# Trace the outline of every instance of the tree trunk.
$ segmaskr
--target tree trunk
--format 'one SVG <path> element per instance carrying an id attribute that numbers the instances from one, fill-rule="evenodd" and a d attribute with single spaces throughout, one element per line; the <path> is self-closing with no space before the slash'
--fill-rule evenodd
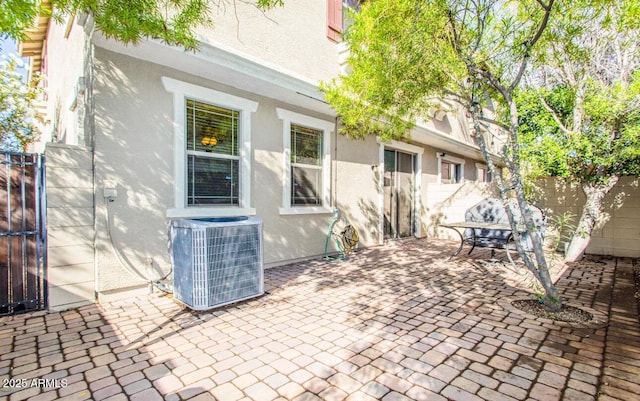
<path id="1" fill-rule="evenodd" d="M 503 149 L 502 156 L 510 173 L 511 184 L 510 188 L 506 188 L 501 175 L 491 159 L 479 122 L 477 110 L 472 107 L 468 108 L 472 113 L 476 141 L 484 156 L 485 160 L 498 187 L 500 198 L 504 203 L 507 214 L 511 227 L 516 248 L 526 267 L 531 273 L 544 290 L 544 306 L 551 311 L 557 311 L 562 307 L 563 301 L 552 280 L 543 249 L 543 241 L 533 221 L 531 214 L 527 209 L 527 203 L 524 196 L 524 191 L 520 175 L 517 144 L 517 109 L 514 102 L 510 102 L 512 115 L 516 116 L 513 120 L 513 127 L 509 132 L 512 148 L 510 152 Z M 516 198 L 520 212 L 533 246 L 534 259 L 530 257 L 521 246 L 521 236 L 518 226 L 521 222 L 515 221 L 513 212 L 507 204 L 507 192 L 515 190 Z"/>
<path id="2" fill-rule="evenodd" d="M 569 262 L 574 262 L 582 258 L 590 242 L 592 233 L 598 217 L 602 212 L 604 198 L 619 180 L 619 176 L 615 175 L 603 183 L 582 183 L 581 187 L 585 195 L 586 199 L 579 222 L 570 242 L 564 259 Z"/>

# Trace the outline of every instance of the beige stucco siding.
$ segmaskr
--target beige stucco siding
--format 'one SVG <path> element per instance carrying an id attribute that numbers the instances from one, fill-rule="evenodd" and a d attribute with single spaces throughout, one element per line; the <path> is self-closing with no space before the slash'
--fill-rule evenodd
<path id="1" fill-rule="evenodd" d="M 164 215 L 173 193 L 173 167 L 171 107 L 172 101 L 160 84 L 161 71 L 155 66 L 97 48 L 95 52 L 94 68 L 95 74 L 93 92 L 95 107 L 95 162 L 98 289 L 103 291 L 143 284 L 141 279 L 128 273 L 122 266 L 115 252 L 119 253 L 121 260 L 137 275 L 147 277 L 150 259 L 157 276 L 170 270 L 167 249 L 167 224 Z M 118 192 L 113 202 L 106 202 L 103 193 L 104 188 L 114 188 Z M 107 211 L 112 240 L 109 241 L 107 229 Z"/>
<path id="2" fill-rule="evenodd" d="M 278 66 L 279 70 L 289 71 L 314 81 L 329 80 L 339 73 L 338 52 L 338 45 L 326 37 L 327 28 L 326 15 L 327 2 L 316 0 L 286 1 L 285 7 L 279 7 L 263 12 L 257 9 L 253 2 L 234 2 L 234 5 L 223 6 L 212 15 L 215 25 L 214 30 L 199 30 L 203 42 L 219 45 L 271 65 Z"/>
<path id="3" fill-rule="evenodd" d="M 88 58 L 84 30 L 71 19 L 63 22 L 57 22 L 52 19 L 49 25 L 49 38 L 44 45 L 44 51 L 46 55 L 46 68 L 43 72 L 44 76 L 46 95 L 49 100 L 43 116 L 44 123 L 41 129 L 41 137 L 34 147 L 36 152 L 44 152 L 45 143 L 54 139 L 58 142 L 73 145 L 89 145 L 89 140 L 85 137 L 84 124 L 83 94 L 85 69 Z"/>
<path id="4" fill-rule="evenodd" d="M 169 271 L 170 265 L 167 240 L 169 220 L 166 216 L 167 210 L 174 207 L 174 158 L 173 95 L 163 88 L 162 77 L 167 77 L 259 102 L 258 108 L 251 116 L 251 206 L 263 221 L 264 233 L 264 259 L 267 266 L 291 260 L 319 255 L 323 252 L 327 225 L 332 214 L 280 215 L 279 209 L 282 205 L 283 167 L 283 123 L 276 115 L 276 108 L 283 108 L 334 124 L 334 118 L 231 88 L 154 64 L 97 48 L 95 52 L 95 73 L 94 92 L 95 110 L 96 208 L 98 283 L 99 291 L 109 291 L 142 283 L 121 266 L 124 260 L 129 269 L 145 276 L 150 266 L 156 277 Z M 117 197 L 110 204 L 104 201 L 101 192 L 105 187 L 117 189 Z M 106 219 L 108 210 L 112 241 L 108 239 Z M 330 148 L 334 149 L 335 135 L 332 134 Z M 116 258 L 111 242 L 120 256 Z"/>
<path id="5" fill-rule="evenodd" d="M 343 218 L 355 226 L 359 232 L 362 243 L 365 247 L 379 244 L 380 223 L 379 154 L 379 145 L 373 137 L 356 140 L 337 135 L 337 150 L 334 175 L 334 193 L 336 204 Z"/>

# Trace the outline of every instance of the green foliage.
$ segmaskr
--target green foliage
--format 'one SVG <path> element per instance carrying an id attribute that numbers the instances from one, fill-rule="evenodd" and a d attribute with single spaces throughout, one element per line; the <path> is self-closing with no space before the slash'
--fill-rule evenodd
<path id="1" fill-rule="evenodd" d="M 181 46 L 188 50 L 196 50 L 199 44 L 194 30 L 199 27 L 212 27 L 211 10 L 213 2 L 206 0 L 132 0 L 128 1 L 116 0 L 52 0 L 55 10 L 54 17 L 60 18 L 64 15 L 70 15 L 89 11 L 93 16 L 96 28 L 106 36 L 127 44 L 135 44 L 146 38 L 158 39 L 168 44 Z M 4 0 L 0 5 L 0 33 L 16 40 L 23 40 L 23 31 L 32 27 L 36 16 L 50 11 L 42 8 L 40 0 Z M 263 9 L 284 5 L 284 0 L 255 0 L 256 6 Z M 220 0 L 220 3 L 233 2 L 238 0 Z"/>
<path id="2" fill-rule="evenodd" d="M 71 14 L 89 11 L 93 16 L 96 28 L 102 32 L 106 37 L 113 38 L 121 42 L 135 44 L 146 38 L 157 39 L 169 44 L 182 46 L 190 50 L 196 49 L 198 42 L 193 32 L 194 28 L 212 26 L 210 15 L 210 6 L 208 0 L 135 0 L 131 1 L 107 0 L 55 0 L 54 5 L 56 14 Z"/>
<path id="3" fill-rule="evenodd" d="M 345 39 L 350 51 L 347 61 L 349 71 L 347 75 L 322 86 L 328 101 L 336 110 L 342 121 L 341 133 L 358 138 L 374 134 L 383 140 L 406 137 L 413 124 L 430 117 L 428 111 L 442 99 L 456 102 L 464 107 L 473 127 L 470 133 L 476 140 L 503 195 L 506 186 L 494 164 L 485 139 L 498 125 L 509 138 L 500 153 L 510 173 L 508 186 L 512 189 L 524 214 L 526 205 L 519 164 L 517 105 L 511 96 L 521 80 L 533 48 L 547 25 L 555 0 L 479 0 L 471 2 L 464 0 L 379 0 L 365 3 L 346 32 Z M 561 302 L 549 274 L 540 238 L 532 235 L 535 260 L 519 250 L 526 266 L 545 291 L 545 300 Z M 526 224 L 531 235 L 535 229 L 529 214 Z M 489 115 L 498 115 L 498 120 Z"/>
<path id="4" fill-rule="evenodd" d="M 544 40 L 545 46 L 536 53 L 537 67 L 530 86 L 516 97 L 520 112 L 519 119 L 522 159 L 527 161 L 530 175 L 534 177 L 555 176 L 568 178 L 575 182 L 603 182 L 613 175 L 640 175 L 640 69 L 640 48 L 636 40 L 640 31 L 637 24 L 638 7 L 627 1 L 617 2 L 598 0 L 582 0 L 578 2 L 561 3 L 561 13 L 553 20 Z"/>
<path id="5" fill-rule="evenodd" d="M 552 242 L 551 247 L 552 250 L 557 250 L 570 242 L 572 236 L 574 235 L 576 227 L 576 216 L 570 212 L 566 212 L 555 216 L 551 219 L 550 224 L 555 230 L 556 234 L 550 238 Z M 552 258 L 552 263 L 555 262 Z"/>
<path id="6" fill-rule="evenodd" d="M 541 99 L 545 100 L 560 120 L 569 121 L 573 118 L 574 91 L 561 85 L 550 90 L 542 89 L 519 94 L 517 98 L 520 108 L 520 131 L 522 158 L 529 168 L 529 173 L 532 178 L 551 176 L 568 178 L 575 182 L 600 181 L 611 175 L 638 175 L 640 171 L 640 111 L 627 112 L 624 106 L 630 91 L 629 87 L 624 88 L 618 85 L 607 88 L 598 85 L 591 89 L 584 104 L 584 122 L 580 132 L 568 132 L 561 129 L 549 110 L 542 105 Z"/>
<path id="7" fill-rule="evenodd" d="M 442 97 L 447 89 L 452 89 L 463 73 L 465 67 L 456 56 L 452 44 L 452 39 L 446 15 L 437 3 L 408 0 L 390 1 L 365 2 L 344 37 L 351 50 L 347 61 L 351 73 L 322 86 L 327 99 L 341 117 L 342 126 L 341 133 L 354 137 L 363 137 L 367 135 L 378 135 L 385 139 L 404 137 L 412 126 L 412 122 L 424 115 L 438 97 Z"/>
<path id="8" fill-rule="evenodd" d="M 517 93 L 516 101 L 519 106 L 519 130 L 521 142 L 520 149 L 522 153 L 521 159 L 525 165 L 527 173 L 531 178 L 540 178 L 549 176 L 564 177 L 571 177 L 570 167 L 568 163 L 570 150 L 568 143 L 568 135 L 561 130 L 554 120 L 551 113 L 544 108 L 540 100 L 540 95 L 555 109 L 564 111 L 561 115 L 567 118 L 571 118 L 572 112 L 572 97 L 568 88 L 564 87 L 557 87 L 550 91 L 546 90 L 534 91 L 522 91 Z"/>
<path id="9" fill-rule="evenodd" d="M 32 27 L 36 16 L 50 14 L 49 10 L 44 9 L 41 5 L 41 1 L 31 0 L 3 0 L 0 4 L 0 37 L 4 38 L 9 37 L 15 40 L 19 40 L 23 38 L 23 32 L 27 29 Z"/>
<path id="10" fill-rule="evenodd" d="M 275 7 L 279 7 L 284 6 L 284 0 L 257 0 L 257 5 L 260 9 L 264 10 Z"/>
<path id="11" fill-rule="evenodd" d="M 17 62 L 15 58 L 10 58 L 8 62 L 0 64 L 0 146 L 3 150 L 18 151 L 23 151 L 25 147 L 28 143 L 32 142 L 37 131 L 34 124 L 34 120 L 36 113 L 33 104 L 40 92 L 35 86 L 26 86 L 23 82 L 21 74 L 17 72 Z M 32 82 L 37 85 L 37 79 Z"/>
<path id="12" fill-rule="evenodd" d="M 322 86 L 327 99 L 341 117 L 343 126 L 341 132 L 353 137 L 376 135 L 386 139 L 406 137 L 414 122 L 429 116 L 427 111 L 444 98 L 458 102 L 469 110 L 503 107 L 501 124 L 509 124 L 510 110 L 507 105 L 511 90 L 510 83 L 520 81 L 522 60 L 526 60 L 544 10 L 536 0 L 513 1 L 487 0 L 472 2 L 457 0 L 379 0 L 363 4 L 344 37 L 350 51 L 347 61 L 349 73 Z"/>

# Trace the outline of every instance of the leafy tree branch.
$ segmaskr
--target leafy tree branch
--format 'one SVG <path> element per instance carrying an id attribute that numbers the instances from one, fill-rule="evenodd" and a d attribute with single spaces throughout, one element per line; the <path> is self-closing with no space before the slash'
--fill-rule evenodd
<path id="1" fill-rule="evenodd" d="M 22 75 L 17 71 L 18 63 L 16 57 L 12 57 L 6 62 L 0 64 L 0 147 L 4 150 L 20 152 L 25 150 L 27 144 L 33 141 L 37 134 L 35 120 L 38 116 L 35 110 L 34 103 L 40 92 L 37 86 L 38 76 L 31 84 L 27 85 L 23 82 Z"/>
<path id="2" fill-rule="evenodd" d="M 350 49 L 348 61 L 351 73 L 323 86 L 328 100 L 341 117 L 345 134 L 357 137 L 376 134 L 384 139 L 407 137 L 414 121 L 422 120 L 434 103 L 433 98 L 447 98 L 458 102 L 465 108 L 474 128 L 474 136 L 499 187 L 502 198 L 512 190 L 534 247 L 533 259 L 520 246 L 520 232 L 512 210 L 507 209 L 516 245 L 528 269 L 545 288 L 545 302 L 551 308 L 559 307 L 561 301 L 550 277 L 542 245 L 542 240 L 527 209 L 520 170 L 520 157 L 518 131 L 518 108 L 513 94 L 527 70 L 532 50 L 538 43 L 547 27 L 554 9 L 554 1 L 529 0 L 517 1 L 485 0 L 468 1 L 460 0 L 380 0 L 364 4 L 345 37 Z M 505 182 L 493 161 L 485 139 L 498 126 L 507 133 L 507 145 L 499 151 L 509 170 L 509 182 Z M 485 111 L 498 110 L 496 117 L 487 117 Z"/>
<path id="3" fill-rule="evenodd" d="M 212 7 L 224 7 L 242 0 L 138 0 L 132 1 L 110 0 L 52 0 L 53 12 L 45 6 L 41 0 L 4 0 L 0 5 L 0 31 L 3 35 L 18 40 L 24 39 L 24 32 L 32 27 L 37 16 L 45 15 L 60 19 L 65 15 L 74 15 L 80 13 L 89 13 L 93 16 L 96 28 L 106 36 L 126 44 L 135 44 L 144 39 L 157 39 L 171 45 L 181 46 L 188 50 L 197 50 L 198 40 L 194 32 L 198 27 L 213 28 Z M 255 0 L 256 7 L 264 10 L 285 4 L 283 0 Z"/>
<path id="4" fill-rule="evenodd" d="M 640 35 L 639 10 L 631 1 L 588 0 L 567 1 L 562 0 L 558 2 L 559 11 L 542 38 L 543 45 L 536 49 L 534 67 L 525 90 L 518 94 L 518 101 L 525 112 L 520 117 L 523 157 L 529 161 L 528 167 L 531 177 L 558 176 L 579 184 L 583 191 L 586 201 L 566 255 L 567 260 L 574 261 L 582 257 L 590 241 L 591 234 L 602 213 L 605 196 L 618 182 L 622 175 L 638 175 L 640 171 L 640 65 L 640 47 L 636 38 Z"/>

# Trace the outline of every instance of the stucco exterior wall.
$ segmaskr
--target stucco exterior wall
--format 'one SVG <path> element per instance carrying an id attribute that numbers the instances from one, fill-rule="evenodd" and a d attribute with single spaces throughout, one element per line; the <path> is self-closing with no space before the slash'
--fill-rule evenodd
<path id="1" fill-rule="evenodd" d="M 605 207 L 592 234 L 591 243 L 585 252 L 589 254 L 610 255 L 624 257 L 640 257 L 640 179 L 636 177 L 622 177 L 620 181 L 605 198 L 604 203 Z M 539 190 L 536 194 L 545 194 L 536 198 L 536 203 L 544 209 L 550 221 L 566 213 L 573 217 L 573 225 L 577 224 L 585 199 L 581 188 L 577 185 L 572 185 L 563 180 L 557 179 L 549 179 L 539 182 Z"/>
<path id="2" fill-rule="evenodd" d="M 93 117 L 95 129 L 96 235 L 97 289 L 102 293 L 117 289 L 140 286 L 150 279 L 161 277 L 169 273 L 171 269 L 167 249 L 167 223 L 165 212 L 173 198 L 172 105 L 170 95 L 164 91 L 160 82 L 162 71 L 156 66 L 96 48 L 94 59 L 93 99 L 95 106 Z M 104 189 L 115 189 L 116 195 L 110 203 L 104 196 Z"/>
<path id="3" fill-rule="evenodd" d="M 497 195 L 495 184 L 478 182 L 477 178 L 476 163 L 484 164 L 484 161 L 477 160 L 466 157 L 438 148 L 426 147 L 423 159 L 423 175 L 422 179 L 423 197 L 422 222 L 422 235 L 431 238 L 457 238 L 447 229 L 438 228 L 438 225 L 447 221 L 451 222 L 463 220 L 466 209 L 475 204 L 484 198 Z M 444 153 L 464 161 L 463 176 L 463 182 L 455 184 L 438 183 L 438 155 Z"/>
<path id="4" fill-rule="evenodd" d="M 214 30 L 199 30 L 203 42 L 217 45 L 276 66 L 281 70 L 289 71 L 317 82 L 330 79 L 337 76 L 340 67 L 338 61 L 338 44 L 327 39 L 327 1 L 311 0 L 287 1 L 284 7 L 279 7 L 263 12 L 257 9 L 252 2 L 234 2 L 233 6 L 222 6 L 212 15 L 215 25 Z"/>
<path id="5" fill-rule="evenodd" d="M 327 227 L 331 214 L 279 215 L 279 208 L 282 204 L 283 168 L 283 122 L 277 117 L 276 108 L 283 108 L 332 123 L 334 118 L 233 89 L 220 84 L 102 49 L 96 47 L 94 64 L 95 76 L 93 91 L 95 106 L 95 153 L 96 207 L 98 290 L 106 294 L 114 290 L 143 285 L 142 277 L 159 278 L 170 272 L 167 210 L 174 207 L 173 96 L 163 88 L 162 77 L 168 77 L 259 102 L 258 110 L 251 115 L 252 135 L 252 148 L 251 205 L 263 220 L 264 236 L 264 258 L 266 266 L 322 254 Z M 104 188 L 117 190 L 113 202 L 104 201 L 103 192 Z M 331 136 L 331 149 L 334 149 L 335 134 Z"/>
<path id="6" fill-rule="evenodd" d="M 53 141 L 73 145 L 90 146 L 90 140 L 85 137 L 84 120 L 84 94 L 83 90 L 85 70 L 87 59 L 87 47 L 86 36 L 82 27 L 76 24 L 73 18 L 70 17 L 64 21 L 59 22 L 50 19 L 48 39 L 45 44 L 46 56 L 46 68 L 44 77 L 47 100 L 44 116 L 45 122 L 40 128 L 41 136 L 34 146 L 34 150 L 40 153 L 44 152 L 46 142 Z"/>
<path id="7" fill-rule="evenodd" d="M 338 208 L 345 222 L 349 222 L 358 230 L 362 246 L 370 246 L 379 244 L 380 225 L 379 164 L 379 145 L 373 137 L 356 140 L 338 135 L 337 140 L 336 160 L 334 166 L 334 197 Z"/>

